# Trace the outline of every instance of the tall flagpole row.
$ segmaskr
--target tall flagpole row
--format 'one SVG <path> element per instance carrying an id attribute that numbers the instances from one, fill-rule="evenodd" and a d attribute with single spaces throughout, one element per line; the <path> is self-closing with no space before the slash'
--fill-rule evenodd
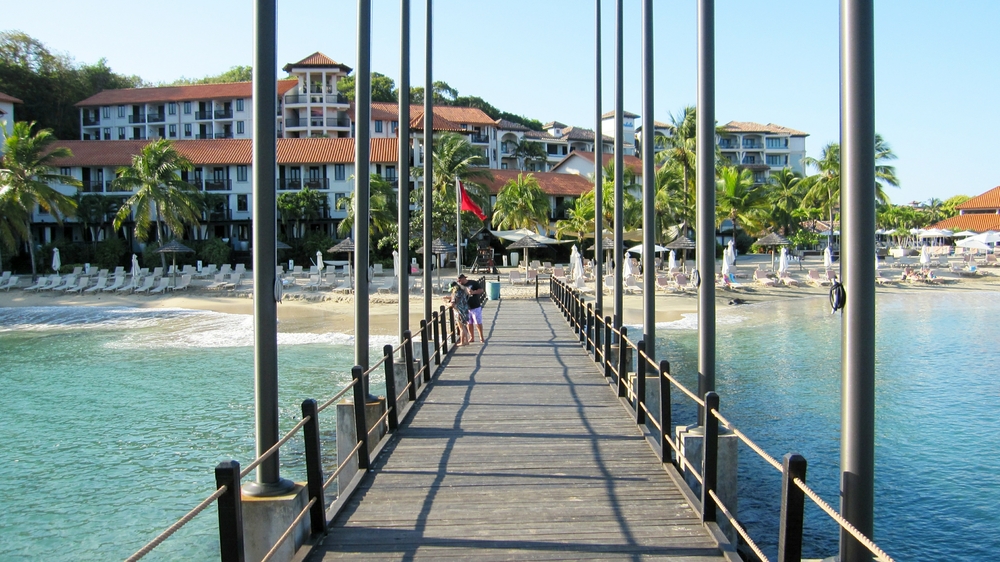
<path id="1" fill-rule="evenodd" d="M 696 181 L 697 185 L 696 212 L 697 248 L 696 262 L 701 281 L 698 290 L 698 377 L 699 397 L 715 389 L 716 345 L 715 260 L 716 239 L 715 232 L 716 201 L 715 190 L 715 105 L 714 0 L 698 0 L 698 56 Z"/>
<path id="2" fill-rule="evenodd" d="M 654 215 L 656 182 L 654 163 L 655 133 L 653 116 L 654 112 L 653 57 L 653 0 L 643 0 L 642 19 L 642 76 L 643 94 L 642 101 L 643 109 L 642 113 L 643 231 L 642 260 L 643 270 L 643 338 L 647 355 L 655 358 L 655 291 L 656 275 L 654 259 L 654 244 L 657 230 Z"/>
<path id="3" fill-rule="evenodd" d="M 409 189 L 410 169 L 410 115 L 409 100 L 410 78 L 410 0 L 400 0 L 400 70 L 398 108 L 398 152 L 397 169 L 398 237 L 399 242 L 398 253 L 399 263 L 398 280 L 399 302 L 398 308 L 399 330 L 399 340 L 403 341 L 405 332 L 410 329 L 409 314 L 409 229 L 410 193 Z"/>
<path id="4" fill-rule="evenodd" d="M 371 43 L 371 0 L 358 0 L 357 23 L 357 45 L 358 58 L 355 79 L 356 90 L 355 123 L 355 194 L 353 199 L 355 206 L 354 230 L 355 238 L 355 364 L 367 370 L 369 365 L 369 290 L 370 180 L 371 65 L 370 61 Z"/>
<path id="5" fill-rule="evenodd" d="M 432 279 L 431 272 L 433 265 L 432 242 L 433 238 L 432 225 L 432 208 L 433 164 L 432 149 L 433 127 L 433 90 L 432 67 L 432 0 L 426 0 L 425 30 L 425 78 L 424 101 L 423 154 L 424 173 L 423 178 L 423 239 L 424 261 L 423 281 L 424 295 L 424 319 L 429 325 L 432 320 Z"/>

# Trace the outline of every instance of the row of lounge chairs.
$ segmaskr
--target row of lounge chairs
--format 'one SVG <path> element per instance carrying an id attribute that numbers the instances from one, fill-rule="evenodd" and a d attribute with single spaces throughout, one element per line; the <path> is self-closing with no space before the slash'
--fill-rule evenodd
<path id="1" fill-rule="evenodd" d="M 56 275 L 39 278 L 38 282 L 31 286 L 23 287 L 24 292 L 41 292 L 86 294 L 109 293 L 132 293 L 161 294 L 167 291 L 187 290 L 191 281 L 191 275 L 182 275 L 178 278 L 176 286 L 170 287 L 171 277 L 157 277 L 153 275 L 148 275 L 142 278 L 129 276 L 122 273 L 115 276 L 112 282 L 104 273 L 100 275 L 95 279 L 89 276 L 75 276 L 71 274 L 63 277 Z M 0 289 L 9 290 L 17 285 L 18 277 L 13 275 Z"/>

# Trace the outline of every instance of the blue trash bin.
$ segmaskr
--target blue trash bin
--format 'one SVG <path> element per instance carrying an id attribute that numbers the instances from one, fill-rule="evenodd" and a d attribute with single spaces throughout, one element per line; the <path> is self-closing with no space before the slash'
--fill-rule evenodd
<path id="1" fill-rule="evenodd" d="M 487 293 L 489 300 L 498 301 L 500 298 L 500 283 L 491 281 L 486 283 Z"/>

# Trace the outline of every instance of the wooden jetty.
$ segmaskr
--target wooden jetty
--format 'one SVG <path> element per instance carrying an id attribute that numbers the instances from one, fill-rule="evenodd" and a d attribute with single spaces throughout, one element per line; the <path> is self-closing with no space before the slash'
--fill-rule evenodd
<path id="1" fill-rule="evenodd" d="M 547 300 L 489 302 L 484 313 L 488 342 L 460 348 L 446 360 L 446 366 L 391 439 L 372 471 L 330 526 L 329 533 L 305 559 L 311 561 L 341 559 L 432 560 L 445 559 L 507 560 L 654 559 L 685 561 L 732 560 L 733 554 L 725 555 L 665 470 L 556 308 Z"/>

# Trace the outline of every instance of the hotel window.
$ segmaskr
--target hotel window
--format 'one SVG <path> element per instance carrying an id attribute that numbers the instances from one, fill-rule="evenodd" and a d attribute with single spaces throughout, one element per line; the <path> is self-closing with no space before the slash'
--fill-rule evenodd
<path id="1" fill-rule="evenodd" d="M 784 155 L 766 155 L 766 163 L 770 166 L 782 166 L 786 164 Z"/>
<path id="2" fill-rule="evenodd" d="M 344 181 L 346 176 L 345 171 L 345 164 L 335 164 L 334 169 L 335 181 Z"/>
<path id="3" fill-rule="evenodd" d="M 118 108 L 118 117 L 121 118 L 126 116 L 126 107 L 123 105 L 119 105 Z"/>
<path id="4" fill-rule="evenodd" d="M 787 142 L 787 138 L 766 138 L 766 144 L 767 148 L 772 149 L 776 149 L 787 148 L 788 144 Z"/>
<path id="5" fill-rule="evenodd" d="M 60 174 L 64 176 L 71 176 L 71 168 L 69 167 L 61 167 L 60 170 Z"/>
<path id="6" fill-rule="evenodd" d="M 185 125 L 184 123 L 184 136 L 187 137 L 191 137 L 192 135 L 192 127 L 190 123 L 186 123 Z"/>
<path id="7" fill-rule="evenodd" d="M 126 139 L 125 134 L 126 134 L 125 130 L 126 131 L 125 127 L 118 127 L 118 139 L 120 140 L 124 140 Z"/>
<path id="8" fill-rule="evenodd" d="M 376 122 L 375 120 L 375 132 L 378 133 L 382 133 L 383 131 L 383 123 L 381 120 L 377 120 Z"/>
<path id="9" fill-rule="evenodd" d="M 192 108 L 191 103 L 190 101 L 186 101 L 185 103 L 184 101 L 183 112 L 185 114 L 191 114 L 191 110 Z"/>
<path id="10" fill-rule="evenodd" d="M 238 121 L 236 124 L 236 130 L 237 134 L 244 134 L 245 130 L 245 122 L 243 121 Z"/>
<path id="11" fill-rule="evenodd" d="M 237 194 L 237 212 L 248 212 L 248 194 Z"/>
<path id="12" fill-rule="evenodd" d="M 244 99 L 236 99 L 235 102 L 235 110 L 238 111 L 244 111 Z"/>
<path id="13" fill-rule="evenodd" d="M 385 179 L 391 181 L 396 180 L 396 170 L 395 166 L 387 166 L 385 173 Z"/>
<path id="14" fill-rule="evenodd" d="M 237 168 L 237 181 L 242 182 L 246 182 L 248 179 L 248 167 L 245 165 L 238 165 Z"/>
<path id="15" fill-rule="evenodd" d="M 111 140 L 111 128 L 104 128 L 103 131 L 104 140 Z"/>
<path id="16" fill-rule="evenodd" d="M 168 105 L 168 114 L 171 115 L 175 115 L 177 112 L 177 106 L 176 102 L 170 102 Z"/>
<path id="17" fill-rule="evenodd" d="M 105 118 L 110 118 L 111 110 L 110 106 L 104 106 L 101 108 L 102 112 L 102 117 Z"/>
<path id="18" fill-rule="evenodd" d="M 390 134 L 395 134 L 397 130 L 398 125 L 398 121 L 393 121 L 389 122 L 389 130 Z"/>

